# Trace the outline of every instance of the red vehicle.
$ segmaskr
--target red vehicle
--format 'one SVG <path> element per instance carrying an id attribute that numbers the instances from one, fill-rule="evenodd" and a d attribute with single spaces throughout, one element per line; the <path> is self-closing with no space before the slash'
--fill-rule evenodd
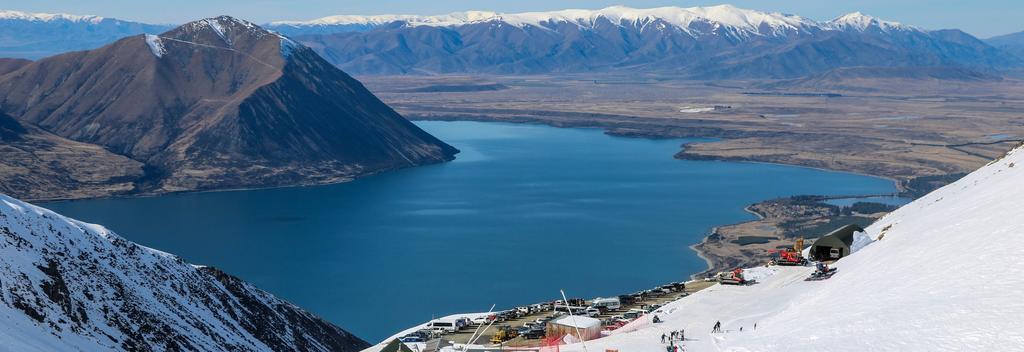
<path id="1" fill-rule="evenodd" d="M 778 253 L 778 258 L 773 259 L 774 264 L 788 266 L 802 266 L 807 264 L 807 259 L 802 256 L 803 244 L 803 238 L 797 240 L 792 249 L 778 250 L 770 250 L 769 253 Z"/>

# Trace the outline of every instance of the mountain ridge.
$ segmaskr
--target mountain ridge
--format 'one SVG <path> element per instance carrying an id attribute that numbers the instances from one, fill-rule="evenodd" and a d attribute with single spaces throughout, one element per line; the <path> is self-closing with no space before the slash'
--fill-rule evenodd
<path id="1" fill-rule="evenodd" d="M 307 21 L 273 21 L 263 26 L 294 38 L 347 72 L 358 75 L 433 74 L 529 74 L 640 71 L 674 75 L 692 79 L 787 79 L 823 73 L 834 68 L 868 66 L 875 60 L 878 67 L 921 67 L 954 66 L 990 74 L 1012 74 L 1024 68 L 1024 54 L 1010 46 L 993 47 L 959 30 L 929 30 L 855 12 L 820 21 L 785 13 L 744 9 L 729 5 L 718 6 L 637 8 L 614 6 L 596 10 L 576 9 L 537 12 L 501 13 L 490 11 L 466 11 L 433 16 L 413 15 L 335 15 Z M 88 16 L 47 14 L 44 18 L 95 18 Z M 0 19 L 0 39 L 4 38 L 4 20 Z M 136 30 L 133 34 L 161 32 Z"/>
<path id="2" fill-rule="evenodd" d="M 992 37 L 987 39 L 984 41 L 991 45 L 1006 51 L 1012 53 L 1018 57 L 1024 58 L 1024 31 Z"/>
<path id="3" fill-rule="evenodd" d="M 875 65 L 886 67 L 955 66 L 992 73 L 1024 66 L 1024 61 L 990 46 L 959 30 L 929 30 L 880 19 L 855 12 L 825 21 L 816 21 L 795 15 L 742 9 L 728 5 L 706 7 L 637 9 L 619 6 L 595 10 L 570 10 L 508 14 L 474 11 L 437 16 L 391 15 L 373 16 L 334 16 L 305 22 L 287 21 L 270 23 L 269 28 L 291 35 L 348 72 L 371 75 L 472 73 L 495 74 L 532 74 L 625 71 L 644 71 L 688 77 L 694 79 L 773 79 L 806 76 L 842 67 Z"/>
<path id="4" fill-rule="evenodd" d="M 157 35 L 134 35 L 94 50 L 67 53 L 29 63 L 0 76 L 0 110 L 21 122 L 70 140 L 95 145 L 145 164 L 148 171 L 128 192 L 132 194 L 338 182 L 383 171 L 451 160 L 457 150 L 416 127 L 370 93 L 362 84 L 319 57 L 307 47 L 246 21 L 223 16 L 196 21 Z M 5 184 L 0 189 L 12 193 L 21 190 Z"/>

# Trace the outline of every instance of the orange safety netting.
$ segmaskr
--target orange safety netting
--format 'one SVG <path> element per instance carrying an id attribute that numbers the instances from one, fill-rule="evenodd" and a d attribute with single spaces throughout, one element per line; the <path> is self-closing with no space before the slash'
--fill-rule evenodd
<path id="1" fill-rule="evenodd" d="M 548 336 L 544 339 L 538 352 L 559 352 L 559 347 L 562 342 L 564 335 L 558 336 Z"/>

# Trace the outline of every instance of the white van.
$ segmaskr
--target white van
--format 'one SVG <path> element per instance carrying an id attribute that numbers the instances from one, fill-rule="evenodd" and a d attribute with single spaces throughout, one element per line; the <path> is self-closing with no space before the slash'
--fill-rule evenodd
<path id="1" fill-rule="evenodd" d="M 603 311 L 607 311 L 618 310 L 621 308 L 621 303 L 618 297 L 614 298 L 595 298 L 592 303 L 590 307 L 596 308 Z"/>
<path id="2" fill-rule="evenodd" d="M 455 321 L 438 319 L 432 321 L 427 324 L 426 328 L 435 331 L 445 333 L 452 333 L 458 331 L 458 327 Z"/>

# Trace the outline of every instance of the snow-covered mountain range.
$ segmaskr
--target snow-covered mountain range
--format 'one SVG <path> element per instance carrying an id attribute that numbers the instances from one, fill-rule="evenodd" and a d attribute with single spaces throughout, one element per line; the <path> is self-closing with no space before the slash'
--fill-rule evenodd
<path id="1" fill-rule="evenodd" d="M 36 59 L 64 52 L 91 49 L 107 44 L 123 37 L 144 33 L 160 33 L 173 27 L 168 25 L 149 24 L 88 15 L 33 13 L 0 10 L 0 57 Z"/>
<path id="2" fill-rule="evenodd" d="M 1007 50 L 1001 50 L 958 30 L 928 30 L 855 12 L 822 22 L 795 15 L 738 8 L 730 5 L 703 7 L 664 7 L 644 9 L 616 6 L 593 10 L 576 9 L 542 12 L 507 13 L 468 11 L 435 16 L 409 15 L 337 15 L 306 21 L 275 21 L 262 26 L 292 37 L 307 45 L 334 64 L 353 74 L 423 74 L 468 73 L 531 74 L 539 73 L 636 71 L 662 73 L 701 79 L 736 78 L 789 78 L 821 73 L 843 67 L 957 67 L 990 74 L 1024 68 L 1024 60 Z M 88 16 L 11 13 L 0 18 L 0 57 L 36 58 L 66 51 L 93 48 L 122 36 L 142 33 L 157 34 L 168 27 Z"/>
<path id="3" fill-rule="evenodd" d="M 0 194 L 0 319 L 4 320 L 0 334 L 1 351 L 110 351 L 114 350 L 255 351 L 354 351 L 368 346 L 365 342 L 338 327 L 270 294 L 214 268 L 189 264 L 177 256 L 135 244 L 98 225 L 84 223 Z"/>
<path id="4" fill-rule="evenodd" d="M 994 72 L 1024 65 L 1021 59 L 992 47 L 966 33 L 956 30 L 933 31 L 876 18 L 856 12 L 825 21 L 817 21 L 795 15 L 743 9 L 728 5 L 705 7 L 667 7 L 640 9 L 618 6 L 595 10 L 570 10 L 505 14 L 485 11 L 470 11 L 438 16 L 393 15 L 371 16 L 331 16 L 309 21 L 284 21 L 267 24 L 269 28 L 296 37 L 345 70 L 362 74 L 497 73 L 501 74 L 612 71 L 622 70 L 659 72 L 701 78 L 785 78 L 825 72 L 836 68 L 866 66 L 895 67 L 962 67 L 985 72 Z"/>
<path id="5" fill-rule="evenodd" d="M 825 22 L 820 22 L 794 15 L 772 12 L 764 12 L 739 8 L 729 5 L 720 5 L 705 7 L 664 7 L 644 9 L 616 6 L 595 10 L 573 9 L 547 12 L 501 13 L 485 11 L 467 11 L 435 16 L 403 15 L 386 15 L 366 16 L 346 15 L 330 16 L 308 21 L 277 21 L 269 23 L 270 27 L 289 34 L 328 33 L 346 32 L 356 28 L 370 29 L 399 22 L 406 26 L 452 27 L 484 23 L 500 23 L 522 28 L 530 26 L 541 28 L 553 28 L 565 23 L 576 25 L 581 28 L 592 29 L 604 21 L 624 27 L 651 24 L 656 24 L 649 30 L 659 30 L 669 27 L 681 30 L 693 36 L 705 35 L 723 29 L 740 36 L 773 36 L 804 32 L 835 30 L 850 30 L 863 31 L 875 28 L 887 31 L 894 30 L 921 30 L 914 27 L 894 22 L 884 21 L 856 12 Z"/>

